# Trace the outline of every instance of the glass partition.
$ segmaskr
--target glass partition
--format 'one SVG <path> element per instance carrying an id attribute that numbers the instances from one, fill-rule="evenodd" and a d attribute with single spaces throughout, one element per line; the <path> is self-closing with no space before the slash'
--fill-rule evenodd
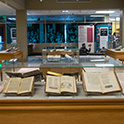
<path id="1" fill-rule="evenodd" d="M 54 24 L 46 24 L 46 34 L 47 42 L 45 43 L 64 43 L 64 24 L 58 24 L 52 23 Z"/>
<path id="2" fill-rule="evenodd" d="M 76 23 L 66 23 L 66 43 L 78 43 L 78 24 Z"/>

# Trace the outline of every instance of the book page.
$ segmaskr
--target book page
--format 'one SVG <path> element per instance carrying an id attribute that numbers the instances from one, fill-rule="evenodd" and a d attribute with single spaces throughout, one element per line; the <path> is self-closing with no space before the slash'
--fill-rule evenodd
<path id="1" fill-rule="evenodd" d="M 116 91 L 120 91 L 121 90 L 117 80 L 113 71 L 108 71 L 110 72 L 106 72 L 100 73 L 99 77 L 100 75 L 100 77 L 102 88 L 103 93 L 112 92 Z"/>
<path id="2" fill-rule="evenodd" d="M 84 89 L 88 92 L 103 92 L 101 90 L 100 81 L 98 77 L 98 73 L 92 72 L 84 72 L 84 77 L 85 83 L 84 81 L 85 84 L 85 88 L 87 89 Z"/>
<path id="3" fill-rule="evenodd" d="M 53 93 L 60 93 L 60 77 L 54 76 L 48 76 L 47 74 L 46 81 L 46 92 Z"/>
<path id="4" fill-rule="evenodd" d="M 76 84 L 74 84 L 74 77 L 70 76 L 61 76 L 61 92 L 68 92 L 75 93 L 76 92 L 76 88 L 75 90 L 76 87 Z"/>
<path id="5" fill-rule="evenodd" d="M 34 82 L 34 77 L 30 77 L 22 79 L 21 84 L 19 88 L 19 90 L 18 94 L 27 93 L 32 92 L 32 90 Z"/>
<path id="6" fill-rule="evenodd" d="M 18 91 L 21 80 L 21 78 L 9 78 L 8 84 L 7 84 L 6 88 L 5 93 L 17 93 Z"/>

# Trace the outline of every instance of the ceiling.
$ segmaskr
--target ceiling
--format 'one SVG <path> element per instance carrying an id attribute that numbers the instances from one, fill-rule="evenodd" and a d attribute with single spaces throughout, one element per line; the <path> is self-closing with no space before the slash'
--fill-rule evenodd
<path id="1" fill-rule="evenodd" d="M 62 12 L 62 10 L 54 11 L 37 11 L 33 10 L 32 12 L 32 10 L 28 10 L 27 13 L 29 15 L 95 15 L 93 14 L 98 15 L 94 12 L 96 12 L 96 10 L 68 10 L 68 12 Z M 115 12 L 108 15 L 111 17 L 120 17 L 120 11 L 118 10 L 114 10 Z M 103 13 L 102 15 L 104 15 Z"/>
<path id="2" fill-rule="evenodd" d="M 10 7 L 2 2 L 0 2 L 0 15 L 16 15 L 16 10 Z"/>
<path id="3" fill-rule="evenodd" d="M 27 13 L 27 15 L 93 15 L 93 14 L 97 15 L 95 14 L 96 10 L 68 10 L 68 12 L 62 12 L 62 10 L 50 11 L 42 11 L 28 10 Z M 8 5 L 1 2 L 0 3 L 0 15 L 6 16 L 7 15 L 16 15 L 16 10 L 8 6 Z M 120 11 L 118 10 L 114 10 L 115 12 L 111 14 L 108 15 L 111 17 L 120 17 Z"/>

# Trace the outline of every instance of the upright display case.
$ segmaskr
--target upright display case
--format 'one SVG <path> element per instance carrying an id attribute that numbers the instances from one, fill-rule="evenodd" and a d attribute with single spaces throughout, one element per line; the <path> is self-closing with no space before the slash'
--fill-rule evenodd
<path id="1" fill-rule="evenodd" d="M 73 123 L 71 124 L 80 123 L 85 123 L 89 124 L 93 122 L 98 123 L 108 123 L 112 124 L 116 123 L 123 124 L 124 120 L 123 116 L 124 114 L 124 97 L 123 93 L 124 83 L 124 66 L 121 62 L 117 60 L 113 60 L 112 58 L 96 57 L 87 56 L 79 58 L 79 64 L 59 64 L 61 65 L 55 64 L 49 64 L 45 65 L 42 58 L 39 64 L 34 65 L 27 63 L 20 63 L 16 62 L 14 65 L 10 61 L 3 63 L 1 69 L 3 76 L 3 80 L 0 84 L 1 89 L 3 85 L 6 86 L 8 79 L 10 75 L 5 72 L 15 73 L 16 72 L 21 72 L 20 69 L 22 69 L 28 72 L 33 69 L 39 69 L 41 73 L 38 75 L 40 76 L 39 80 L 34 81 L 33 89 L 31 94 L 25 95 L 10 94 L 0 93 L 0 118 L 4 124 L 7 124 L 8 122 L 15 123 L 24 123 L 26 122 L 31 124 L 36 123 L 41 123 L 41 122 L 46 124 L 51 123 L 57 124 L 58 123 Z M 93 92 L 86 92 L 86 87 L 84 81 L 85 81 L 84 72 L 102 73 L 103 72 L 115 72 L 117 77 L 116 78 L 120 85 L 121 91 L 119 92 L 105 93 L 105 94 Z M 48 71 L 61 74 L 62 76 L 66 73 L 69 77 L 71 73 L 75 78 L 76 86 L 78 91 L 75 93 L 50 94 L 45 92 L 46 91 L 47 73 Z M 90 81 L 95 85 L 95 78 Z M 37 76 L 32 73 L 31 76 Z M 15 72 L 12 71 L 14 67 Z M 31 59 L 30 62 L 31 64 Z M 106 78 L 108 77 L 103 77 Z"/>

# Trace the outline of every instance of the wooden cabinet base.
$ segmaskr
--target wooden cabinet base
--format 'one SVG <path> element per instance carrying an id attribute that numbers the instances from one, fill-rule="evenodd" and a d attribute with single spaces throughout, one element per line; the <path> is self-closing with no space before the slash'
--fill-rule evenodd
<path id="1" fill-rule="evenodd" d="M 90 123 L 99 124 L 124 124 L 124 100 L 2 100 L 4 101 L 0 101 L 0 119 L 1 124 L 23 124 L 27 123 L 32 124 L 86 124 L 92 124 Z"/>

